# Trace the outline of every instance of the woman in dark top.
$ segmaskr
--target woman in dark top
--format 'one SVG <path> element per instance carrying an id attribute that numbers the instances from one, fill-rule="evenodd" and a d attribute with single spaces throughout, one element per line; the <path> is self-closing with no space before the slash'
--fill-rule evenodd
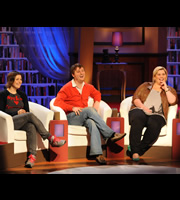
<path id="1" fill-rule="evenodd" d="M 43 139 L 48 139 L 51 145 L 55 147 L 59 147 L 65 144 L 66 140 L 60 140 L 54 136 L 53 136 L 47 131 L 42 123 L 33 113 L 29 112 L 29 106 L 27 97 L 25 93 L 19 90 L 21 86 L 22 82 L 22 77 L 20 73 L 15 71 L 8 73 L 7 80 L 6 89 L 0 92 L 0 110 L 12 116 L 14 124 L 14 129 L 17 130 L 22 130 L 26 131 L 27 137 L 27 143 L 29 154 L 25 167 L 33 167 L 34 163 L 36 159 L 36 130 L 40 134 Z"/>

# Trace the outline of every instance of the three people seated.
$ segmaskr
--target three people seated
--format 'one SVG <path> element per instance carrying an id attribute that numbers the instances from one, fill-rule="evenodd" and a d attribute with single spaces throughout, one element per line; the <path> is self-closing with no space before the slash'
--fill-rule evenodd
<path id="1" fill-rule="evenodd" d="M 166 124 L 167 116 L 169 105 L 177 104 L 178 100 L 176 90 L 166 84 L 168 74 L 166 69 L 161 66 L 154 68 L 152 82 L 145 82 L 137 88 L 133 96 L 131 111 L 129 111 L 129 122 L 131 126 L 130 133 L 130 143 L 128 147 L 127 154 L 130 157 L 135 161 L 138 161 L 140 156 L 142 156 L 154 143 L 157 140 L 162 127 Z M 94 155 L 96 160 L 100 164 L 106 164 L 106 160 L 103 155 L 101 144 L 101 134 L 106 141 L 109 140 L 115 142 L 123 138 L 127 133 L 116 133 L 110 128 L 106 124 L 103 119 L 99 116 L 98 111 L 101 98 L 101 93 L 92 85 L 84 82 L 85 78 L 85 69 L 83 65 L 77 63 L 71 66 L 71 74 L 73 79 L 63 86 L 58 93 L 54 105 L 62 108 L 66 112 L 69 125 L 77 125 L 84 126 L 88 129 L 90 136 L 90 155 Z M 62 140 L 51 135 L 44 127 L 40 120 L 36 116 L 29 112 L 29 108 L 27 95 L 19 89 L 20 89 L 22 82 L 22 75 L 18 72 L 14 71 L 9 73 L 7 77 L 7 89 L 0 92 L 0 110 L 12 116 L 15 130 L 25 130 L 27 134 L 27 140 L 29 156 L 25 165 L 27 167 L 33 167 L 36 159 L 36 129 L 43 139 L 48 139 L 51 145 L 56 147 L 60 147 L 64 145 L 66 141 Z M 88 107 L 88 98 L 90 95 L 94 100 L 93 107 Z M 143 127 L 147 127 L 142 140 L 141 139 Z"/>

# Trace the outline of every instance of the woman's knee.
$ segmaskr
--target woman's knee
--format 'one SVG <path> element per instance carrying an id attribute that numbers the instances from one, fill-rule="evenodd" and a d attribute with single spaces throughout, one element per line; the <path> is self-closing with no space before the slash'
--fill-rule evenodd
<path id="1" fill-rule="evenodd" d="M 143 111 L 139 109 L 136 109 L 129 112 L 129 122 L 130 124 L 134 123 L 145 122 L 147 119 L 146 115 L 145 115 L 144 111 Z"/>
<path id="2" fill-rule="evenodd" d="M 161 130 L 161 129 L 166 123 L 163 117 L 156 115 L 154 115 L 150 117 L 147 123 L 147 127 L 151 128 L 149 129 Z"/>
<path id="3" fill-rule="evenodd" d="M 27 114 L 26 112 L 27 116 L 31 118 L 35 116 L 32 112 L 27 112 Z"/>
<path id="4" fill-rule="evenodd" d="M 24 114 L 24 117 L 28 120 L 26 121 L 30 121 L 31 118 L 32 120 L 33 114 L 34 113 L 28 112 Z"/>
<path id="5" fill-rule="evenodd" d="M 40 120 L 31 112 L 26 113 L 27 115 L 26 114 L 27 117 L 27 121 L 33 124 L 36 124 L 34 123 Z"/>
<path id="6" fill-rule="evenodd" d="M 26 123 L 22 129 L 29 133 L 36 134 L 36 129 L 34 124 L 32 123 Z"/>

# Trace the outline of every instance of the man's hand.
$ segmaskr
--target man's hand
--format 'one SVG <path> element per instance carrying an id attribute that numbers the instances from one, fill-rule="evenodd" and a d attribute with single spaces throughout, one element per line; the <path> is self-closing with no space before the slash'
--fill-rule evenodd
<path id="1" fill-rule="evenodd" d="M 96 101 L 93 106 L 96 110 L 97 111 L 98 111 L 100 106 L 100 102 Z"/>
<path id="2" fill-rule="evenodd" d="M 76 115 L 80 115 L 80 111 L 81 113 L 83 108 L 79 107 L 73 107 L 72 109 L 73 113 L 74 111 Z"/>

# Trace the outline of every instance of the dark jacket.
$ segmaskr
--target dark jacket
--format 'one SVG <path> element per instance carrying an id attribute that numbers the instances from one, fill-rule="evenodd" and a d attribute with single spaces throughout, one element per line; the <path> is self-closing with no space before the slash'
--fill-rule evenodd
<path id="1" fill-rule="evenodd" d="M 0 91 L 0 110 L 4 112 L 5 112 L 6 105 L 7 103 L 7 96 L 10 94 L 9 91 L 5 89 L 6 90 Z M 24 108 L 23 109 L 27 111 L 25 112 L 29 112 L 29 106 L 27 96 L 25 93 L 19 90 L 17 90 L 17 92 L 21 97 L 23 101 L 24 104 Z M 11 113 L 12 116 L 17 115 L 17 112 L 13 112 L 15 113 Z M 9 114 L 8 112 L 7 114 Z"/>
<path id="2" fill-rule="evenodd" d="M 135 108 L 136 107 L 134 103 L 135 98 L 136 99 L 140 99 L 142 103 L 144 103 L 151 90 L 153 87 L 153 83 L 151 82 L 146 82 L 142 84 L 136 89 L 136 90 L 133 96 L 132 104 L 131 109 Z M 163 109 L 165 119 L 167 120 L 168 108 L 169 110 L 170 103 L 169 105 L 167 98 L 166 93 L 163 89 L 161 93 L 161 98 Z M 176 101 L 172 104 L 170 105 L 174 105 L 178 103 L 178 97 L 175 89 L 169 86 L 168 87 L 169 91 L 171 91 L 176 97 Z"/>

